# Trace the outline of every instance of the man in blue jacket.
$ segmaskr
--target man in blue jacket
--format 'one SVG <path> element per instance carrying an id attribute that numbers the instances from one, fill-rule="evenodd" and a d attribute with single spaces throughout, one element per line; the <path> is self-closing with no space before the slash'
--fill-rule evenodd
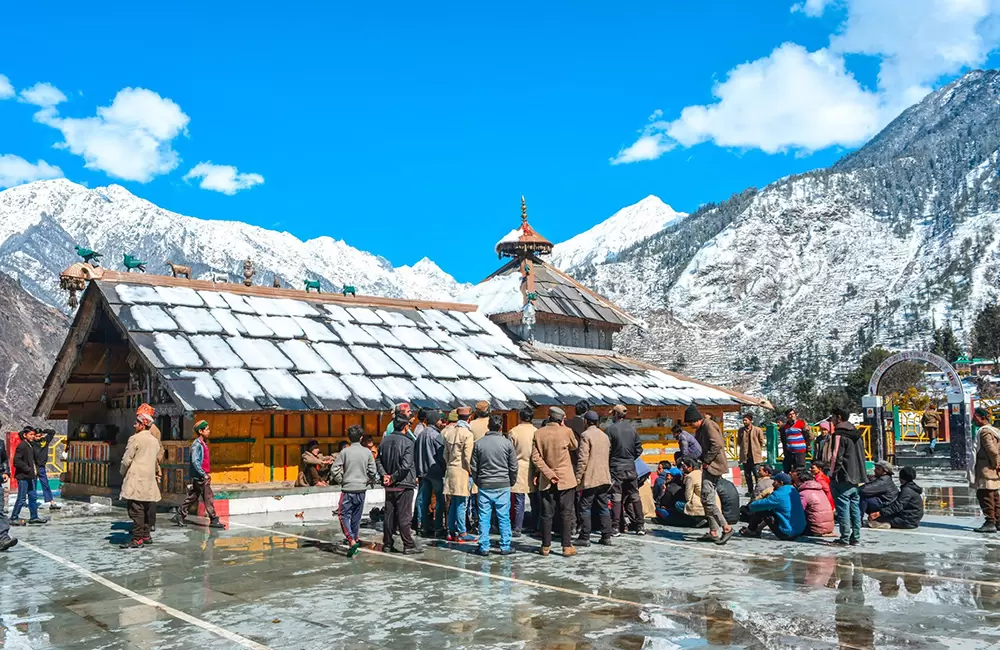
<path id="1" fill-rule="evenodd" d="M 739 531 L 742 536 L 757 538 L 761 535 L 762 530 L 766 525 L 780 540 L 794 540 L 806 530 L 806 518 L 798 491 L 791 485 L 791 477 L 782 471 L 773 477 L 774 490 L 769 496 L 749 503 L 750 519 L 749 526 Z"/>
<path id="2" fill-rule="evenodd" d="M 416 473 L 419 481 L 417 499 L 418 503 L 417 520 L 420 534 L 425 537 L 444 536 L 445 531 L 444 526 L 445 503 L 444 492 L 444 477 L 446 465 L 444 457 L 444 439 L 440 431 L 442 423 L 442 412 L 437 410 L 422 411 L 426 417 L 424 427 L 417 436 L 414 444 Z M 435 500 L 434 521 L 430 518 L 430 507 L 432 494 Z"/>

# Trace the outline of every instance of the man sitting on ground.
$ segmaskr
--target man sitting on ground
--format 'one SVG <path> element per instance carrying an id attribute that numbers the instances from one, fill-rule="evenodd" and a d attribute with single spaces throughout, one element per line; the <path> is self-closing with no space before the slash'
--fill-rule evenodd
<path id="1" fill-rule="evenodd" d="M 867 481 L 860 487 L 861 505 L 862 513 L 870 515 L 871 513 L 879 511 L 897 498 L 899 491 L 893 479 L 894 468 L 888 461 L 880 460 L 875 465 L 873 476 L 869 476 Z"/>
<path id="2" fill-rule="evenodd" d="M 774 491 L 767 497 L 750 503 L 750 524 L 741 530 L 740 534 L 747 537 L 760 537 L 763 528 L 768 526 L 778 539 L 790 541 L 802 535 L 806 528 L 806 519 L 799 494 L 791 484 L 791 477 L 782 471 L 773 477 Z"/>
<path id="3" fill-rule="evenodd" d="M 664 460 L 658 463 L 655 478 L 652 486 L 652 490 L 654 501 L 658 501 L 662 495 L 666 484 L 670 482 L 671 478 L 669 471 L 672 466 L 672 462 Z"/>
<path id="4" fill-rule="evenodd" d="M 680 469 L 673 467 L 667 471 L 667 479 L 664 484 L 662 492 L 656 502 L 655 516 L 656 522 L 665 525 L 674 525 L 686 527 L 692 527 L 698 522 L 684 514 L 682 505 L 685 495 L 684 476 Z"/>
<path id="5" fill-rule="evenodd" d="M 762 464 L 757 467 L 757 481 L 751 496 L 751 502 L 764 498 L 770 495 L 773 490 L 773 469 L 770 465 Z M 740 509 L 740 521 L 747 523 L 749 522 L 749 505 L 743 505 Z"/>
<path id="6" fill-rule="evenodd" d="M 313 439 L 308 442 L 301 456 L 301 462 L 298 476 L 295 483 L 295 487 L 314 486 L 327 486 L 329 482 L 329 471 L 334 459 L 332 456 L 326 456 L 320 453 L 318 440 Z"/>
<path id="7" fill-rule="evenodd" d="M 878 529 L 886 529 L 890 528 L 907 529 L 917 528 L 924 514 L 924 508 L 922 496 L 922 488 L 915 483 L 916 473 L 915 468 L 906 466 L 900 469 L 900 478 L 901 484 L 897 498 L 886 505 L 879 511 L 870 514 L 870 527 Z"/>
<path id="8" fill-rule="evenodd" d="M 806 529 L 803 534 L 809 536 L 824 536 L 832 534 L 834 529 L 834 517 L 833 508 L 822 485 L 815 479 L 810 471 L 800 469 L 796 474 L 792 475 L 794 487 L 798 490 L 807 523 Z"/>
<path id="9" fill-rule="evenodd" d="M 702 499 L 702 489 L 703 473 L 700 467 L 700 463 L 697 459 L 685 457 L 680 460 L 681 470 L 684 476 L 684 493 L 683 500 L 677 501 L 676 507 L 689 518 L 688 522 L 690 527 L 703 527 L 707 525 L 705 510 Z M 715 498 L 721 512 L 721 504 L 716 493 Z M 672 525 L 685 525 L 676 521 L 671 521 Z"/>
<path id="10" fill-rule="evenodd" d="M 740 522 L 740 496 L 736 487 L 732 482 L 725 478 L 720 478 L 717 487 L 718 496 L 724 518 L 731 526 Z"/>
<path id="11" fill-rule="evenodd" d="M 821 461 L 813 461 L 809 468 L 813 479 L 821 485 L 830 503 L 832 509 L 835 511 L 835 501 L 833 497 L 830 482 L 830 478 L 826 472 L 829 465 Z"/>

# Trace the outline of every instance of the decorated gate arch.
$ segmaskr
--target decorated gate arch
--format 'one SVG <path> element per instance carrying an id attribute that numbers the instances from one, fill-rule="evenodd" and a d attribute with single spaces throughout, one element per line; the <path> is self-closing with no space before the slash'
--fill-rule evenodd
<path id="1" fill-rule="evenodd" d="M 872 438 L 880 459 L 892 454 L 888 451 L 894 447 L 891 435 L 886 435 L 883 424 L 881 397 L 877 395 L 879 384 L 887 371 L 897 364 L 909 361 L 923 361 L 935 367 L 947 376 L 950 390 L 948 396 L 948 413 L 950 429 L 950 453 L 952 469 L 967 470 L 972 466 L 973 448 L 969 441 L 971 426 L 968 413 L 964 388 L 960 377 L 954 367 L 942 357 L 928 352 L 918 351 L 905 351 L 894 354 L 886 359 L 876 368 L 869 382 L 868 395 L 863 398 L 866 423 L 872 425 Z"/>

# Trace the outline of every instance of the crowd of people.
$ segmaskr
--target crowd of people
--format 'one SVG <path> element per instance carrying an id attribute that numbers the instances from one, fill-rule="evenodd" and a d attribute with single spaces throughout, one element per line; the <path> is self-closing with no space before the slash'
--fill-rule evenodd
<path id="1" fill-rule="evenodd" d="M 530 532 L 540 539 L 540 555 L 547 556 L 557 535 L 565 557 L 593 543 L 608 545 L 623 532 L 646 534 L 640 487 L 651 479 L 656 521 L 662 525 L 707 529 L 698 540 L 725 545 L 739 529 L 740 537 L 757 538 L 767 529 L 780 540 L 832 536 L 839 527 L 836 545 L 859 545 L 862 528 L 917 528 L 923 516 L 922 490 L 912 467 L 901 468 L 897 487 L 894 467 L 887 461 L 876 462 L 873 474 L 867 477 L 863 439 L 844 411 L 835 409 L 812 440 L 809 427 L 790 409 L 779 432 L 785 453 L 780 471 L 764 462 L 765 434 L 747 413 L 737 434 L 738 461 L 749 502 L 744 505 L 732 481 L 721 427 L 692 404 L 673 430 L 679 446 L 673 462 L 663 461 L 652 471 L 642 460 L 642 442 L 622 405 L 612 407 L 608 427 L 600 429 L 601 417 L 585 402 L 578 403 L 571 418 L 560 407 L 551 406 L 541 427 L 535 428 L 533 409 L 519 411 L 519 423 L 505 432 L 504 417 L 491 413 L 487 401 L 448 412 L 421 409 L 415 416 L 407 403 L 398 405 L 378 447 L 359 425 L 348 427 L 348 439 L 334 456 L 322 456 L 315 440 L 307 443 L 302 455 L 299 485 L 337 485 L 342 489 L 336 512 L 349 557 L 358 553 L 366 493 L 377 485 L 385 489 L 381 549 L 406 554 L 422 553 L 414 538 L 414 520 L 419 536 L 477 545 L 477 553 L 486 557 L 491 551 L 491 531 L 499 533 L 499 554 L 513 554 L 512 540 Z M 133 434 L 128 441 L 121 464 L 123 479 L 121 494 L 133 523 L 131 538 L 122 548 L 139 548 L 153 544 L 163 451 L 152 408 L 144 403 L 137 410 Z M 38 514 L 35 484 L 40 483 L 51 510 L 60 508 L 52 499 L 44 469 L 54 431 L 23 430 L 12 462 L 19 491 L 11 518 L 0 517 L 0 552 L 16 544 L 8 526 L 46 523 Z M 996 533 L 1000 514 L 1000 431 L 989 424 L 989 412 L 978 407 L 972 417 L 979 428 L 974 487 L 987 522 L 976 532 Z M 173 521 L 183 527 L 193 509 L 203 503 L 212 528 L 224 528 L 213 506 L 208 422 L 194 424 L 188 494 Z M 0 441 L 0 459 L 6 472 L 8 454 Z M 27 522 L 18 516 L 26 505 L 31 515 Z"/>

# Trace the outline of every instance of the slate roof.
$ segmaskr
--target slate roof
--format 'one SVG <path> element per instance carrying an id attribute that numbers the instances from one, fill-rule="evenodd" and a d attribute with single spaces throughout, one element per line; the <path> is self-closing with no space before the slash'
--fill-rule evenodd
<path id="1" fill-rule="evenodd" d="M 172 397 L 187 411 L 320 410 L 384 410 L 403 400 L 421 407 L 451 408 L 487 399 L 496 410 L 511 410 L 530 405 L 573 404 L 584 398 L 593 404 L 673 405 L 758 403 L 754 400 L 672 375 L 641 362 L 601 351 L 551 350 L 514 342 L 482 312 L 433 308 L 433 304 L 373 299 L 378 304 L 362 305 L 362 297 L 337 302 L 331 297 L 285 290 L 255 289 L 151 276 L 128 278 L 123 275 L 91 282 L 84 300 L 99 292 L 144 360 L 159 373 Z"/>
<path id="2" fill-rule="evenodd" d="M 643 326 L 641 321 L 629 315 L 605 297 L 589 289 L 545 261 L 533 256 L 529 259 L 535 278 L 535 291 L 537 298 L 534 304 L 537 313 L 588 320 L 593 323 L 606 323 L 617 328 L 632 324 Z M 483 282 L 471 288 L 462 298 L 478 305 L 486 314 L 493 314 L 519 311 L 523 304 L 520 283 L 519 260 L 513 260 L 499 269 Z M 516 304 L 518 309 L 510 308 Z"/>

